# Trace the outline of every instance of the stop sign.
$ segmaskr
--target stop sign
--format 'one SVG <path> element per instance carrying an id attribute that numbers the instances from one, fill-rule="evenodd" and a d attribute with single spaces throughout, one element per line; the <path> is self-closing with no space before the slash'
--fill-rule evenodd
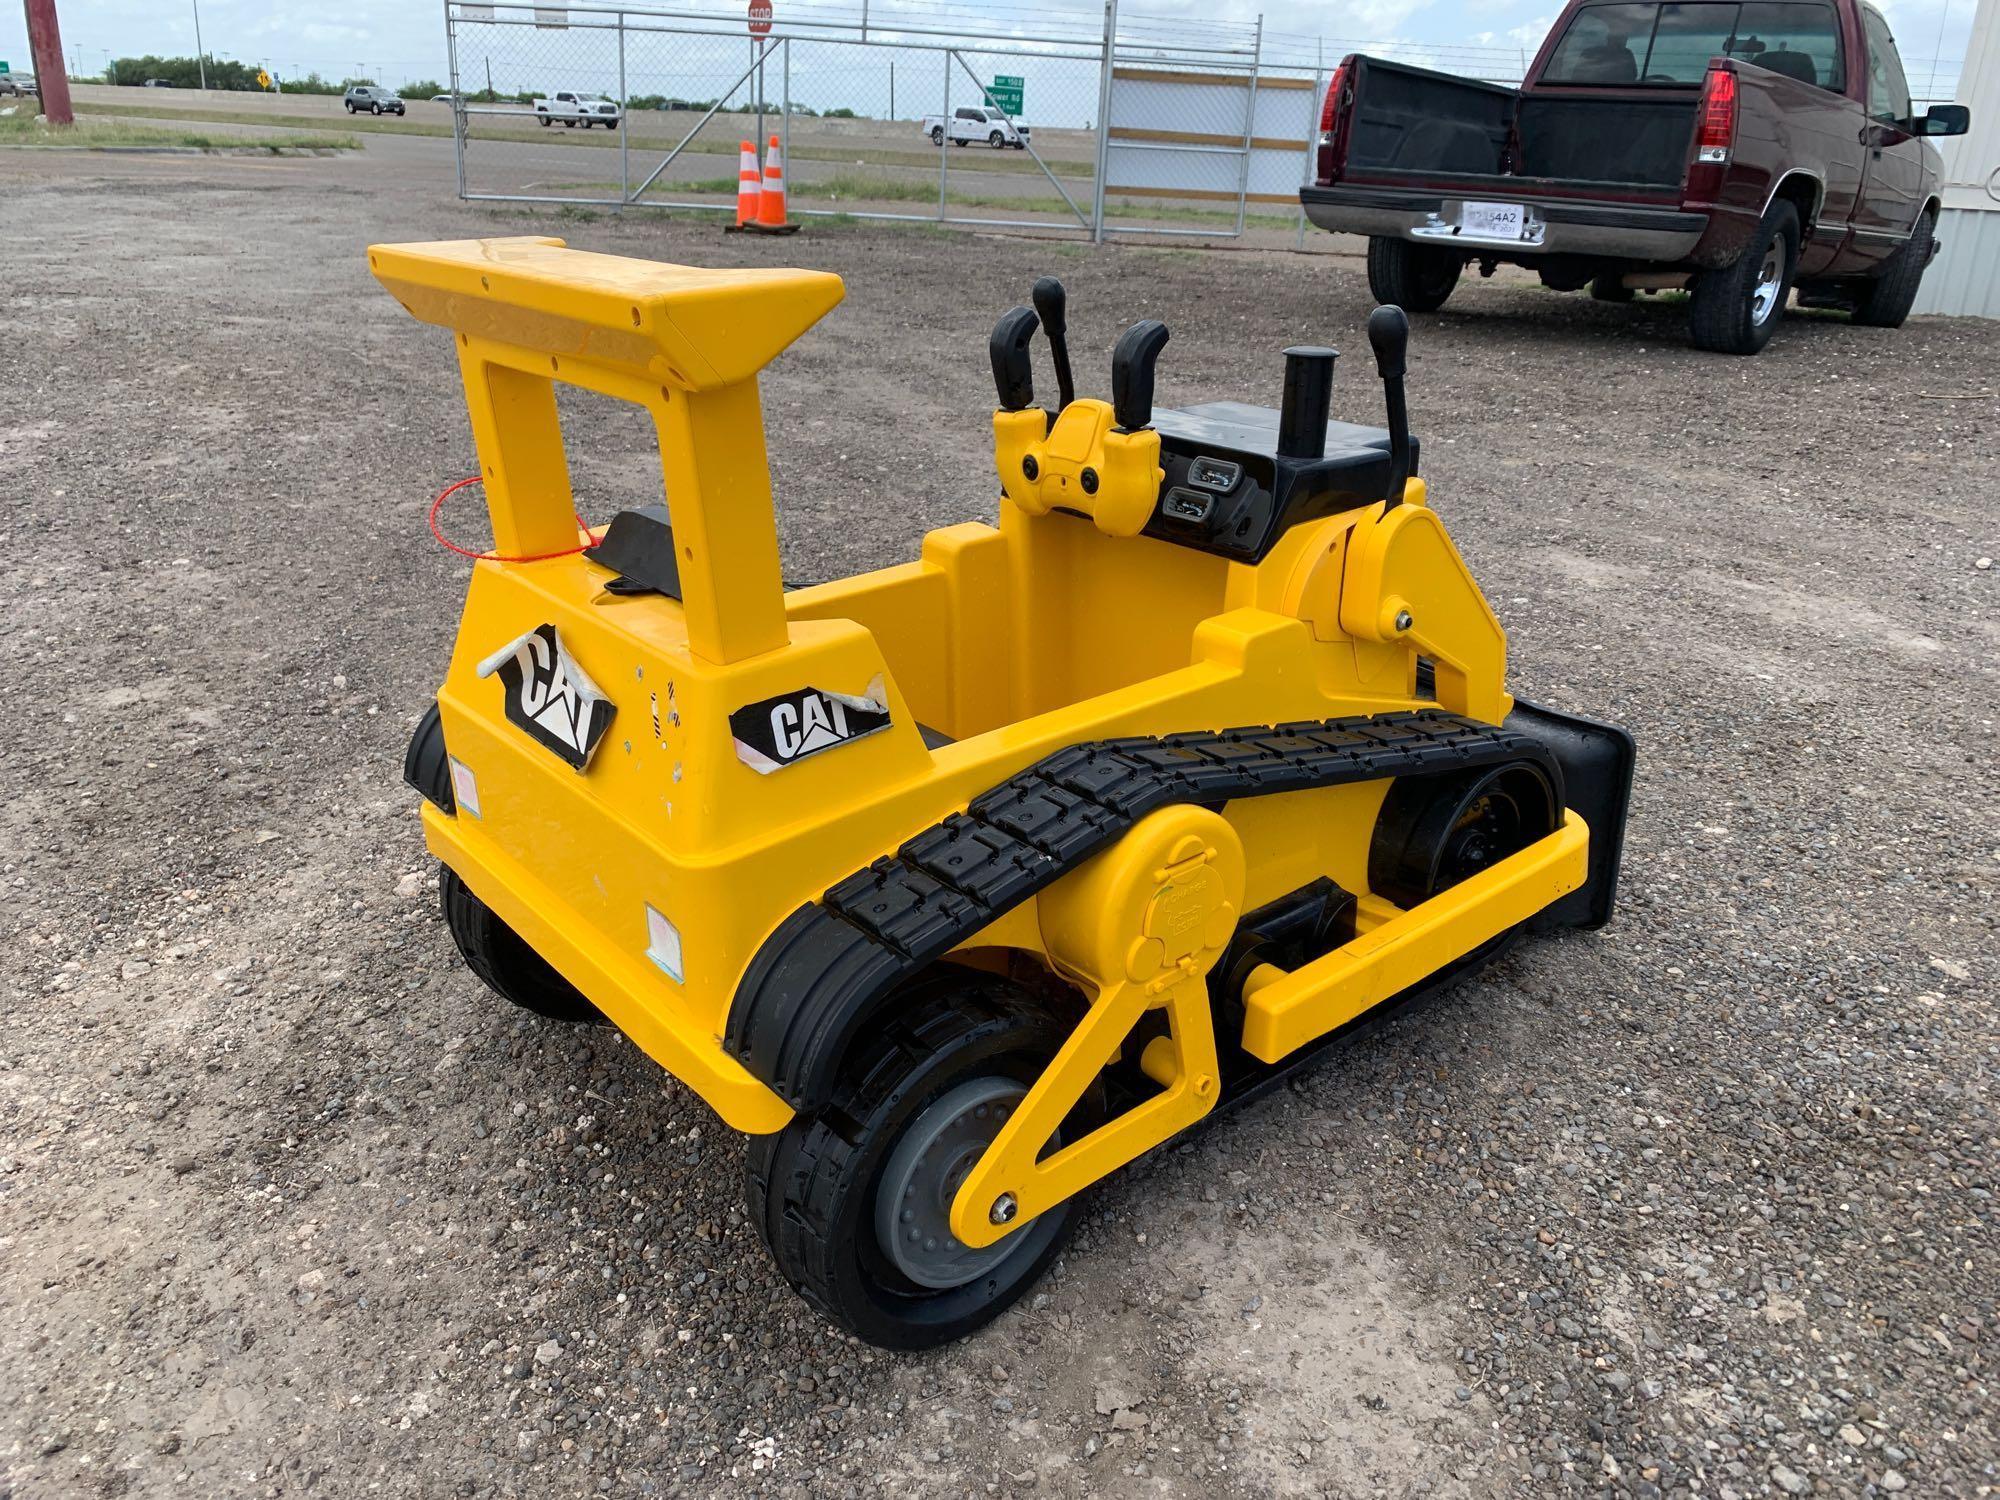
<path id="1" fill-rule="evenodd" d="M 748 11 L 748 29 L 751 35 L 760 37 L 769 33 L 772 28 L 773 9 L 771 0 L 750 0 Z"/>

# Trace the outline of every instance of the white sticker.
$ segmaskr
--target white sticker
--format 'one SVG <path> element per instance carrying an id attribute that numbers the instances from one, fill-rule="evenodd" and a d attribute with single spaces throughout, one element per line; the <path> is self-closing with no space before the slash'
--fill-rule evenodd
<path id="1" fill-rule="evenodd" d="M 455 804 L 458 809 L 468 812 L 476 818 L 481 816 L 476 778 L 470 767 L 455 757 L 448 757 Z"/>
<path id="2" fill-rule="evenodd" d="M 646 910 L 649 944 L 646 955 L 652 962 L 677 983 L 684 982 L 681 936 L 672 922 L 648 903 Z"/>

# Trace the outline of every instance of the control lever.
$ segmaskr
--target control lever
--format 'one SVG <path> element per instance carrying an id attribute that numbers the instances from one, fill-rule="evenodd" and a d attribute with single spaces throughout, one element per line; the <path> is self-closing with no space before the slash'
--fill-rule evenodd
<path id="1" fill-rule="evenodd" d="M 1066 292 L 1061 282 L 1053 277 L 1041 277 L 1034 283 L 1032 294 L 1033 303 L 1049 342 L 1058 386 L 1059 410 L 1066 408 L 1074 398 L 1072 372 L 1066 338 Z"/>
<path id="2" fill-rule="evenodd" d="M 1164 323 L 1149 319 L 1133 324 L 1119 339 L 1112 356 L 1112 387 L 1114 414 L 1118 431 L 1128 433 L 1146 429 L 1151 423 L 1156 363 L 1171 334 Z"/>
<path id="3" fill-rule="evenodd" d="M 1387 425 L 1391 442 L 1391 475 L 1385 499 L 1385 513 L 1401 504 L 1411 468 L 1411 446 L 1404 383 L 1409 326 L 1406 314 L 1398 305 L 1379 305 L 1368 318 L 1367 331 L 1385 391 Z"/>
<path id="4" fill-rule="evenodd" d="M 1033 403 L 1033 385 L 1029 346 L 1040 322 L 1034 309 L 1016 306 L 1004 313 L 996 323 L 989 340 L 989 352 L 1000 410 L 1012 412 L 1024 410 Z"/>

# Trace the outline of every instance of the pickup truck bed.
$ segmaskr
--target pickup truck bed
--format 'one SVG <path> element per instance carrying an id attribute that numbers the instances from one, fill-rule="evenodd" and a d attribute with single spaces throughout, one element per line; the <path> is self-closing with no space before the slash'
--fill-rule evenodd
<path id="1" fill-rule="evenodd" d="M 1794 287 L 1814 305 L 1846 306 L 1864 323 L 1900 324 L 1934 248 L 1939 158 L 1924 136 L 1962 131 L 1965 111 L 1953 105 L 1914 117 L 1885 22 L 1862 0 L 1680 0 L 1673 4 L 1571 0 L 1519 90 L 1357 54 L 1336 68 L 1323 111 L 1315 182 L 1300 193 L 1305 212 L 1319 227 L 1370 236 L 1370 278 L 1377 296 L 1420 312 L 1442 305 L 1466 264 L 1531 266 L 1548 286 L 1628 302 L 1636 291 L 1686 287 L 1693 293 L 1696 343 L 1747 354 L 1762 348 Z M 1592 45 L 1563 42 L 1574 24 Z"/>

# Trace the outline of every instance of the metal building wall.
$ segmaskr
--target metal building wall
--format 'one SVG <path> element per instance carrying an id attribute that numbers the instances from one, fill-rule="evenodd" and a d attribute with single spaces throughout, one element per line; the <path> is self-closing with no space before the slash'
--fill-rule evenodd
<path id="1" fill-rule="evenodd" d="M 1936 231 L 1943 247 L 1923 280 L 1915 312 L 2000 318 L 2000 0 L 1980 0 L 1961 73 L 1958 100 L 1971 108 L 1971 130 L 1964 136 L 1940 141 L 1944 165 L 1942 211 Z"/>

